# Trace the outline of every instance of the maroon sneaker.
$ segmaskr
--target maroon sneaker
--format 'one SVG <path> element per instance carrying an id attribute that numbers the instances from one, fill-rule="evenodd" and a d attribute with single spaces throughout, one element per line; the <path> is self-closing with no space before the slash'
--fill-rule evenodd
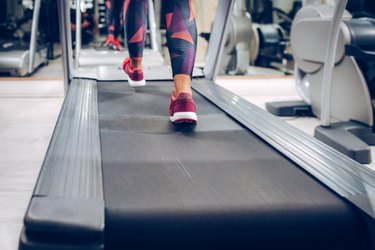
<path id="1" fill-rule="evenodd" d="M 194 101 L 192 98 L 191 94 L 185 92 L 181 92 L 176 98 L 171 97 L 171 101 L 169 109 L 170 121 L 173 123 L 193 123 L 197 122 L 196 108 L 195 105 Z"/>
<path id="2" fill-rule="evenodd" d="M 104 41 L 104 46 L 110 46 L 108 45 L 114 42 L 114 36 L 112 35 L 108 35 L 105 42 Z"/>
<path id="3" fill-rule="evenodd" d="M 107 47 L 112 48 L 114 46 L 115 40 L 114 36 L 110 34 L 111 35 L 108 35 L 105 42 L 104 43 L 104 47 Z"/>
<path id="4" fill-rule="evenodd" d="M 123 63 L 122 67 L 124 71 L 128 77 L 128 81 L 130 86 L 134 87 L 143 86 L 146 84 L 145 81 L 142 68 L 131 68 L 130 65 L 130 58 L 126 58 Z"/>
<path id="5" fill-rule="evenodd" d="M 115 50 L 120 51 L 122 50 L 122 47 L 119 39 L 115 38 L 113 44 Z"/>
<path id="6" fill-rule="evenodd" d="M 119 39 L 116 38 L 111 34 L 107 36 L 106 40 L 103 45 L 104 47 L 108 47 L 110 49 L 119 51 L 122 50 L 122 47 L 120 42 Z"/>

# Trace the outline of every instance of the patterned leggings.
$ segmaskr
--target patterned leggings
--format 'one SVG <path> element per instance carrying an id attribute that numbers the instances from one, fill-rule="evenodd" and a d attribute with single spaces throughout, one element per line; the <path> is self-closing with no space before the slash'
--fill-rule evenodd
<path id="1" fill-rule="evenodd" d="M 197 39 L 197 31 L 195 19 L 191 7 L 191 0 L 165 0 L 163 4 L 165 15 L 166 13 L 167 39 L 167 43 L 171 60 L 173 75 L 182 74 L 192 76 L 195 58 Z M 135 59 L 142 57 L 146 32 L 147 14 L 147 0 L 125 0 L 124 6 L 125 26 L 128 48 L 130 56 Z"/>
<path id="2" fill-rule="evenodd" d="M 120 32 L 121 22 L 121 12 L 123 4 L 123 0 L 107 0 L 105 1 L 106 7 L 106 21 L 107 33 L 108 35 L 112 35 L 116 38 L 117 38 Z"/>

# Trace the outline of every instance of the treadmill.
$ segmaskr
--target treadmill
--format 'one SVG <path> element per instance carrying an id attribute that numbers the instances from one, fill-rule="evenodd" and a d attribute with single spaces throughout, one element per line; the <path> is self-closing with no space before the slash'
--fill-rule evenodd
<path id="1" fill-rule="evenodd" d="M 224 43 L 227 25 L 234 1 L 219 1 L 204 72 L 193 79 L 194 97 L 197 105 L 199 122 L 195 125 L 172 125 L 166 115 L 172 84 L 169 76 L 154 72 L 152 68 L 144 70 L 148 85 L 142 88 L 130 88 L 121 74 L 90 74 L 72 66 L 70 34 L 61 28 L 62 46 L 67 94 L 24 220 L 24 226 L 20 239 L 19 249 L 331 249 L 374 249 L 374 173 L 361 165 L 279 119 L 226 90 L 214 84 Z M 68 1 L 59 0 L 61 26 L 66 25 L 69 18 Z"/>
<path id="2" fill-rule="evenodd" d="M 9 48 L 0 48 L 0 73 L 6 73 L 12 76 L 24 76 L 32 74 L 38 67 L 44 64 L 48 63 L 47 53 L 48 55 L 48 47 L 45 45 L 41 45 L 37 44 L 38 28 L 41 4 L 41 0 L 35 0 L 34 5 L 33 16 L 31 29 L 30 42 L 28 47 L 15 43 Z"/>

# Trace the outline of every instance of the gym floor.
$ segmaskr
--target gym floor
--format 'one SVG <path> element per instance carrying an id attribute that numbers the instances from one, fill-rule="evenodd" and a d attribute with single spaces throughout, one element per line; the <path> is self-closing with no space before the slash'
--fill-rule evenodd
<path id="1" fill-rule="evenodd" d="M 0 191 L 0 250 L 13 250 L 18 249 L 18 241 L 23 223 L 23 218 L 42 163 L 63 101 L 64 94 L 62 76 L 38 76 L 40 73 L 47 72 L 55 67 L 59 68 L 61 64 L 57 60 L 51 62 L 49 66 L 42 69 L 35 76 L 28 78 L 0 78 Z M 53 71 L 58 74 L 62 69 Z"/>
<path id="2" fill-rule="evenodd" d="M 48 66 L 40 69 L 31 78 L 0 78 L 0 198 L 0 250 L 14 250 L 18 248 L 18 242 L 23 224 L 23 218 L 50 140 L 64 97 L 61 57 L 50 62 Z M 240 77 L 223 76 L 218 78 L 217 83 L 222 86 L 256 105 L 264 109 L 267 101 L 296 100 L 300 99 L 296 91 L 293 77 L 274 74 L 265 76 L 263 75 Z M 305 117 L 297 118 L 290 117 L 282 119 L 289 123 L 312 135 L 315 127 L 319 124 L 318 119 Z M 371 164 L 367 167 L 375 169 L 375 164 Z M 373 149 L 373 160 L 375 155 Z"/>

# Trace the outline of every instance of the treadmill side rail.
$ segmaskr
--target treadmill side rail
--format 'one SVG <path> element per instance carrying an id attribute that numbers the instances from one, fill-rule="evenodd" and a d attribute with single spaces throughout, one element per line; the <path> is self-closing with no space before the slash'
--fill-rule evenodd
<path id="1" fill-rule="evenodd" d="M 349 201 L 358 208 L 369 215 L 373 220 L 375 217 L 375 210 L 372 205 L 375 192 L 375 175 L 373 171 L 363 167 L 364 166 L 349 158 L 296 128 L 286 123 L 278 118 L 215 84 L 210 83 L 205 80 L 195 80 L 192 85 L 193 89 L 197 91 L 242 124 L 251 130 L 264 140 L 300 166 L 306 171 L 339 195 Z M 361 197 L 366 199 L 367 203 L 360 202 L 356 202 L 355 197 Z"/>
<path id="2" fill-rule="evenodd" d="M 39 177 L 24 220 L 24 228 L 20 241 L 19 249 L 86 249 L 95 250 L 104 248 L 104 203 L 99 132 L 96 81 L 81 79 L 72 82 L 58 119 Z"/>

